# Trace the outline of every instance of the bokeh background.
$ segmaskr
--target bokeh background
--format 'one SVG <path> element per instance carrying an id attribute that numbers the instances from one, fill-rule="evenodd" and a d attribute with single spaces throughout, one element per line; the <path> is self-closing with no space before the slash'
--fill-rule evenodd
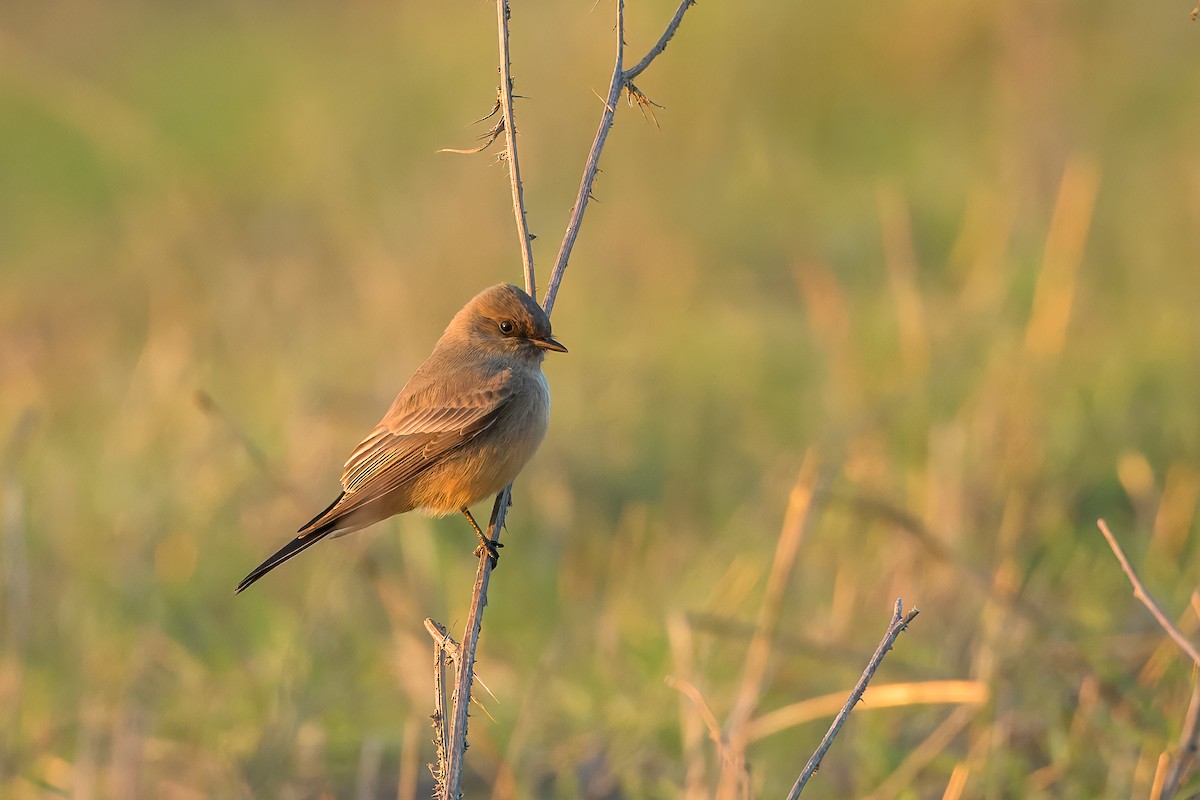
<path id="1" fill-rule="evenodd" d="M 692 687 L 723 724 L 732 707 L 793 485 L 806 462 L 820 481 L 755 715 L 850 688 L 883 632 L 896 597 L 922 610 L 875 680 L 883 684 L 965 680 L 968 693 L 901 691 L 896 707 L 860 706 L 808 790 L 817 797 L 1147 797 L 1161 753 L 1176 745 L 1192 685 L 1191 669 L 1134 598 L 1094 524 L 1104 516 L 1172 617 L 1195 638 L 1200 454 L 1200 36 L 1189 2 L 721 2 L 706 0 L 638 86 L 660 105 L 656 124 L 623 105 L 555 314 L 555 332 L 572 351 L 545 364 L 556 399 L 550 436 L 517 485 L 504 558 L 494 578 L 478 668 L 496 698 L 472 715 L 469 797 L 706 797 L 721 764 L 681 686 Z M 21 798 L 402 798 L 427 793 L 433 656 L 421 620 L 431 615 L 461 634 L 476 562 L 462 521 L 405 517 L 315 549 L 236 598 L 235 583 L 334 496 L 344 456 L 375 422 L 457 307 L 486 284 L 521 280 L 504 163 L 435 152 L 473 144 L 496 91 L 494 8 L 488 3 L 201 3 L 7 3 L 0 28 L 0 797 Z M 612 4 L 514 1 L 513 45 L 526 195 L 543 286 L 596 125 L 612 62 Z M 826 728 L 828 712 L 752 742 L 746 752 L 753 796 L 782 797 Z M 656 39 L 674 4 L 630 2 L 627 40 L 635 59 Z"/>

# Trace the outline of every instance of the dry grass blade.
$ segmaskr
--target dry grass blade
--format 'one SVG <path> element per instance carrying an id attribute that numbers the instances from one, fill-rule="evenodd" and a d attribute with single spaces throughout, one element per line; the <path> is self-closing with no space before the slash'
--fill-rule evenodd
<path id="1" fill-rule="evenodd" d="M 718 785 L 717 798 L 734 797 L 744 771 L 742 766 L 748 741 L 746 728 L 761 696 L 787 589 L 791 582 L 801 542 L 814 517 L 813 497 L 819 485 L 825 482 L 824 476 L 819 474 L 816 456 L 810 452 L 806 457 L 790 494 L 788 506 L 781 529 L 754 632 L 745 656 L 737 695 L 726 723 L 724 737 L 730 757 L 725 759 Z"/>
<path id="2" fill-rule="evenodd" d="M 484 140 L 482 144 L 474 148 L 462 149 L 446 148 L 442 148 L 435 152 L 444 153 L 467 155 L 477 154 L 486 150 L 493 144 L 506 129 L 505 123 L 502 117 L 495 125 L 479 138 Z"/>
<path id="3" fill-rule="evenodd" d="M 946 680 L 875 685 L 864 702 L 863 710 L 920 705 L 956 704 L 967 705 L 981 705 L 989 701 L 990 691 L 986 685 L 977 681 Z M 747 737 L 751 741 L 755 741 L 788 729 L 837 712 L 844 702 L 845 693 L 837 693 L 820 696 L 789 705 L 752 720 L 748 727 Z"/>

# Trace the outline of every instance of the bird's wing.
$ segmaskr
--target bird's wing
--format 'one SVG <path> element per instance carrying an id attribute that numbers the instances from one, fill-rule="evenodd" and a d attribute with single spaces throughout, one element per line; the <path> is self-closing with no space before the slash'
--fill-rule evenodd
<path id="1" fill-rule="evenodd" d="M 511 396 L 511 386 L 506 371 L 493 377 L 483 386 L 469 392 L 447 397 L 413 398 L 407 402 L 403 395 L 384 418 L 351 454 L 346 463 L 342 477 L 343 495 L 328 509 L 300 529 L 305 532 L 381 498 L 417 475 L 491 426 Z"/>

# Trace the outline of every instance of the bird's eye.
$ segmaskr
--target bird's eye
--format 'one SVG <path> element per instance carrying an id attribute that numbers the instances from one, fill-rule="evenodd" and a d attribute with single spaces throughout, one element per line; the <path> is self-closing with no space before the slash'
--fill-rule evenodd
<path id="1" fill-rule="evenodd" d="M 499 323 L 499 328 L 503 334 L 508 335 L 512 333 L 514 329 L 514 325 L 512 321 L 508 320 L 504 320 Z"/>

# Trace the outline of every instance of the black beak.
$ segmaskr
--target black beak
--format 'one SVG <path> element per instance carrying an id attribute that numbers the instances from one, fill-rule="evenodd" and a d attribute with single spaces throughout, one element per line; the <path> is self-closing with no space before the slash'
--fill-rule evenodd
<path id="1" fill-rule="evenodd" d="M 564 353 L 568 352 L 567 348 L 552 337 L 548 336 L 540 339 L 530 339 L 529 341 L 537 347 L 547 350 Z"/>

